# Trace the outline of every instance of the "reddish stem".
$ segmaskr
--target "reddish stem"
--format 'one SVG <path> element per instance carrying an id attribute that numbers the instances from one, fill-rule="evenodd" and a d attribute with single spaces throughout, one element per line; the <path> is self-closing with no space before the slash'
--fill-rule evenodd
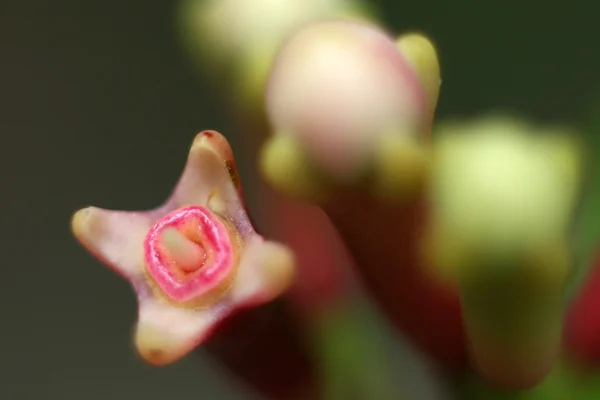
<path id="1" fill-rule="evenodd" d="M 345 303 L 349 293 L 351 261 L 338 234 L 326 214 L 318 207 L 296 202 L 288 197 L 274 193 L 267 189 L 262 192 L 271 205 L 269 209 L 268 221 L 275 237 L 289 246 L 296 254 L 299 271 L 298 277 L 288 296 L 297 311 L 309 319 L 311 314 L 319 313 L 322 309 L 329 309 L 339 304 Z"/>
<path id="2" fill-rule="evenodd" d="M 458 293 L 433 280 L 426 274 L 419 255 L 419 241 L 425 219 L 424 201 L 420 199 L 411 204 L 397 207 L 384 205 L 365 195 L 344 195 L 335 199 L 324 206 L 357 262 L 359 272 L 371 293 L 397 328 L 406 335 L 418 349 L 450 371 L 462 372 L 467 366 L 468 358 Z"/>
<path id="3" fill-rule="evenodd" d="M 259 179 L 255 195 L 261 199 L 259 211 L 266 233 L 289 246 L 297 257 L 298 271 L 295 284 L 286 296 L 293 305 L 294 312 L 303 318 L 310 318 L 310 314 L 317 313 L 321 310 L 345 303 L 345 297 L 350 296 L 349 289 L 351 282 L 351 259 L 339 235 L 329 218 L 319 207 L 297 201 L 270 188 L 264 181 Z M 257 160 L 259 151 L 268 136 L 269 129 L 264 116 L 240 114 L 240 124 L 243 128 L 241 134 L 244 141 L 244 148 L 253 160 Z"/>
<path id="4" fill-rule="evenodd" d="M 596 255 L 588 276 L 585 280 L 583 285 L 569 307 L 565 323 L 564 341 L 567 354 L 576 359 L 581 366 L 594 367 L 600 366 L 600 250 Z"/>
<path id="5" fill-rule="evenodd" d="M 284 400 L 313 398 L 315 378 L 310 353 L 288 306 L 284 300 L 277 300 L 262 307 L 244 310 L 232 316 L 223 323 L 207 343 L 208 352 L 213 355 L 229 370 L 247 384 L 263 395 L 275 400 Z"/>

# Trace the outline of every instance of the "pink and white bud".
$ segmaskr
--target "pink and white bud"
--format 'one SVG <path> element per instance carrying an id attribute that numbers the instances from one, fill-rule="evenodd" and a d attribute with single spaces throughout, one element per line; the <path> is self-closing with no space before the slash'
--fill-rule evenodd
<path id="1" fill-rule="evenodd" d="M 273 128 L 279 134 L 292 135 L 311 156 L 316 164 L 328 174 L 339 179 L 354 179 L 372 158 L 379 140 L 389 133 L 400 133 L 408 137 L 420 135 L 427 118 L 427 108 L 426 95 L 417 75 L 409 62 L 398 48 L 395 40 L 376 26 L 350 21 L 328 21 L 313 24 L 301 30 L 287 41 L 279 52 L 270 75 L 267 92 L 267 112 Z"/>

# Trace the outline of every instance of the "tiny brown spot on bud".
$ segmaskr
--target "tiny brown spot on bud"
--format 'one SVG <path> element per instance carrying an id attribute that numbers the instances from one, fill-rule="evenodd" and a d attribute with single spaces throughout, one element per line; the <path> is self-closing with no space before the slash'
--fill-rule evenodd
<path id="1" fill-rule="evenodd" d="M 148 362 L 155 365 L 159 365 L 163 364 L 166 357 L 165 356 L 165 352 L 159 349 L 153 348 L 147 350 L 145 356 Z"/>
<path id="2" fill-rule="evenodd" d="M 231 180 L 236 188 L 240 185 L 240 180 L 239 175 L 235 166 L 235 164 L 232 160 L 228 160 L 224 162 L 226 163 L 225 164 Z"/>

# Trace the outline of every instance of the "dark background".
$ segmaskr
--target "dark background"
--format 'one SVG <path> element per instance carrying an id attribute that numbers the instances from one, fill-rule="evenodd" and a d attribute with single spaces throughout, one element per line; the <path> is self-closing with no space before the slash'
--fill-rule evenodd
<path id="1" fill-rule="evenodd" d="M 74 210 L 92 203 L 106 208 L 135 209 L 154 207 L 165 199 L 181 170 L 194 133 L 204 129 L 217 129 L 228 135 L 242 163 L 249 166 L 226 110 L 220 107 L 216 95 L 201 81 L 181 50 L 174 26 L 175 1 L 28 0 L 14 1 L 0 1 L 0 60 L 2 203 L 2 272 L 0 279 L 0 400 L 41 399 L 233 399 L 241 398 L 213 367 L 193 357 L 161 370 L 147 366 L 137 359 L 130 344 L 136 306 L 130 287 L 80 249 L 69 233 L 69 217 Z M 580 123 L 600 84 L 600 29 L 595 4 L 591 1 L 422 1 L 404 2 L 382 1 L 386 22 L 395 31 L 417 29 L 427 32 L 438 44 L 444 77 L 438 117 L 453 115 L 469 116 L 494 108 L 508 109 L 543 120 Z"/>

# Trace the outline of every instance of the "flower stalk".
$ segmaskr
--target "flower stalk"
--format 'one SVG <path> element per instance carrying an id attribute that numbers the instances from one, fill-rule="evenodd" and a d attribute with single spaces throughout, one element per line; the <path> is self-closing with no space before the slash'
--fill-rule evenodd
<path id="1" fill-rule="evenodd" d="M 272 185 L 289 194 L 313 201 L 320 206 L 332 220 L 358 265 L 361 278 L 399 330 L 407 335 L 425 353 L 448 368 L 462 370 L 466 364 L 466 352 L 457 292 L 432 280 L 421 267 L 417 240 L 424 222 L 425 201 L 423 189 L 428 166 L 428 149 L 426 145 L 439 88 L 439 67 L 434 48 L 426 38 L 412 33 L 395 41 L 374 26 L 347 22 L 324 22 L 290 39 L 290 48 L 284 47 L 277 61 L 267 95 L 267 109 L 276 133 L 263 151 L 262 171 Z M 316 90 L 334 92 L 347 83 L 354 88 L 341 101 L 339 97 L 315 96 Z M 327 81 L 324 71 L 343 70 L 352 62 L 352 73 L 338 73 L 335 81 Z M 346 57 L 322 57 L 321 47 L 328 47 Z M 318 123 L 306 124 L 306 118 L 316 112 Z M 281 103 L 281 99 L 287 96 L 294 99 L 294 104 Z M 286 65 L 302 60 L 289 71 Z M 311 84 L 295 85 L 298 78 Z M 342 174 L 342 165 L 353 165 Z M 366 89 L 356 85 L 365 81 Z M 330 61 L 329 69 L 321 68 Z M 429 92 L 424 90 L 426 81 Z M 386 97 L 388 91 L 395 93 Z"/>

